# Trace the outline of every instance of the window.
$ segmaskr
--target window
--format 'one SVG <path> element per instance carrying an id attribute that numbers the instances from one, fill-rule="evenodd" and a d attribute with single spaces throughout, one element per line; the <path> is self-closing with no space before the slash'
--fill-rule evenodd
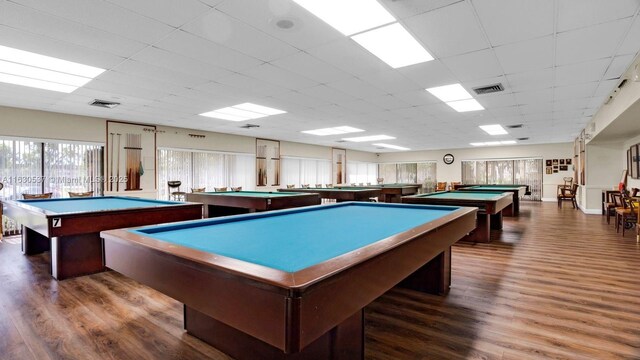
<path id="1" fill-rule="evenodd" d="M 407 163 L 394 163 L 380 164 L 378 165 L 379 177 L 384 179 L 383 183 L 413 183 L 422 184 L 425 191 L 429 191 L 430 186 L 432 183 L 435 188 L 436 176 L 437 162 L 433 161 L 423 161 L 425 162 Z"/>
<path id="2" fill-rule="evenodd" d="M 317 184 L 327 184 L 331 183 L 331 161 L 328 159 L 304 159 L 300 158 L 282 157 L 282 180 L 281 184 L 286 185 L 293 185 L 298 186 L 304 184 L 308 184 L 313 187 Z"/>
<path id="3" fill-rule="evenodd" d="M 353 161 L 347 161 L 347 182 L 350 184 L 354 183 L 359 184 L 361 183 L 366 184 L 368 183 L 373 184 L 377 184 L 377 167 L 378 167 L 376 163 L 361 162 Z"/>
<path id="4" fill-rule="evenodd" d="M 167 149 L 158 149 L 158 198 L 168 198 L 169 191 L 167 181 L 181 181 L 181 191 L 190 192 L 190 188 L 204 187 L 209 191 L 213 191 L 214 187 L 241 187 L 245 190 L 255 190 L 255 159 L 254 155 L 198 151 Z"/>
<path id="5" fill-rule="evenodd" d="M 528 185 L 531 193 L 530 198 L 533 200 L 541 200 L 542 196 L 543 163 L 541 159 L 519 159 L 515 160 L 474 160 L 462 161 L 462 182 L 465 184 L 517 184 Z"/>

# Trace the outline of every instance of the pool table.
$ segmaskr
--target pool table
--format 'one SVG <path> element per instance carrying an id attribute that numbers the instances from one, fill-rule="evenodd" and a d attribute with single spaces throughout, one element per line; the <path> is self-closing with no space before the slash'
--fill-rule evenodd
<path id="1" fill-rule="evenodd" d="M 364 355 L 363 308 L 397 284 L 424 292 L 443 294 L 449 290 L 451 269 L 451 246 L 475 227 L 476 208 L 354 202 L 346 202 L 329 205 L 313 206 L 130 229 L 103 231 L 106 266 L 184 303 L 186 331 L 237 359 L 362 359 Z"/>
<path id="2" fill-rule="evenodd" d="M 204 205 L 204 218 L 240 214 L 254 212 L 282 209 L 305 206 L 316 205 L 321 204 L 320 195 L 313 193 L 292 193 L 270 192 L 246 191 L 229 191 L 225 192 L 211 192 L 189 193 L 185 196 L 187 201 L 201 203 Z"/>
<path id="3" fill-rule="evenodd" d="M 126 197 L 108 197 L 71 198 L 5 201 L 6 215 L 22 225 L 22 251 L 26 256 L 51 250 L 51 275 L 58 280 L 98 272 L 104 270 L 102 244 L 99 232 L 103 230 L 196 219 L 202 218 L 202 205 L 176 202 L 151 200 Z"/>
<path id="4" fill-rule="evenodd" d="M 341 186 L 335 187 L 341 189 L 353 189 L 364 188 L 381 189 L 381 197 L 380 201 L 390 203 L 400 203 L 402 196 L 414 195 L 414 194 L 418 193 L 418 189 L 422 186 L 413 184 L 384 184 L 380 185 L 368 185 L 364 187 L 345 186 Z"/>
<path id="5" fill-rule="evenodd" d="M 382 193 L 381 189 L 377 189 L 366 187 L 345 187 L 341 188 L 336 187 L 332 188 L 302 188 L 278 189 L 279 192 L 292 192 L 315 193 L 319 194 L 322 199 L 334 199 L 338 202 L 349 201 L 370 201 L 369 199 L 373 197 L 380 198 Z"/>
<path id="6" fill-rule="evenodd" d="M 504 209 L 502 214 L 505 216 L 518 216 L 520 208 L 520 199 L 525 195 L 527 190 L 527 186 L 523 185 L 474 185 L 476 186 L 460 187 L 457 191 L 487 192 L 508 192 L 512 193 L 512 206 Z"/>
<path id="7" fill-rule="evenodd" d="M 490 229 L 501 230 L 503 225 L 502 210 L 512 205 L 512 194 L 508 192 L 488 192 L 456 191 L 445 191 L 440 192 L 401 197 L 403 203 L 418 204 L 440 205 L 469 206 L 478 207 L 479 209 L 477 216 L 476 229 L 468 235 L 461 239 L 461 241 L 484 242 L 491 242 L 490 233 Z"/>

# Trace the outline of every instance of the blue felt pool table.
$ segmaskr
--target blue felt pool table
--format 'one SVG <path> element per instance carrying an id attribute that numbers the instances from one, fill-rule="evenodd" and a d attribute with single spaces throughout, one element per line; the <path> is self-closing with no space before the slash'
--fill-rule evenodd
<path id="1" fill-rule="evenodd" d="M 58 280 L 98 272 L 104 270 L 102 244 L 99 232 L 103 230 L 196 219 L 202 216 L 202 204 L 152 200 L 127 197 L 109 197 L 70 198 L 5 201 L 6 215 L 22 225 L 22 251 L 26 256 L 51 250 L 51 275 Z"/>
<path id="2" fill-rule="evenodd" d="M 103 231 L 106 266 L 185 303 L 185 327 L 188 332 L 235 358 L 254 359 L 363 358 L 363 307 L 397 284 L 417 290 L 439 294 L 447 293 L 450 283 L 451 246 L 475 227 L 476 208 L 354 202 L 331 204 L 130 229 Z"/>

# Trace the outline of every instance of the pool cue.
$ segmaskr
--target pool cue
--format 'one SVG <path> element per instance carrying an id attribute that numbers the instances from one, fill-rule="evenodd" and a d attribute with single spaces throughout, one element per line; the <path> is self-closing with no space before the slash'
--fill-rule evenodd
<path id="1" fill-rule="evenodd" d="M 108 182 L 109 180 L 108 186 L 109 184 L 109 191 L 113 191 L 113 178 L 112 180 L 113 172 L 113 149 L 115 144 L 113 142 L 115 133 L 110 133 L 111 137 L 110 146 L 111 153 L 110 160 L 109 177 Z"/>
<path id="2" fill-rule="evenodd" d="M 120 180 L 119 177 L 120 171 L 119 173 L 120 167 L 119 163 L 120 159 L 120 150 L 121 134 L 119 133 L 117 133 L 118 139 L 118 145 L 117 164 L 116 189 L 117 192 L 119 192 L 119 184 Z"/>

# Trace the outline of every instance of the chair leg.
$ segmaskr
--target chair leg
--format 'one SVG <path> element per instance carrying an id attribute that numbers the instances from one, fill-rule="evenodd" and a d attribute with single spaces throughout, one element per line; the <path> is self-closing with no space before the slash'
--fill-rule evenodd
<path id="1" fill-rule="evenodd" d="M 616 213 L 615 221 L 616 221 L 615 225 L 616 233 L 620 232 L 619 231 L 619 215 L 620 214 Z"/>
<path id="2" fill-rule="evenodd" d="M 622 231 L 622 235 L 624 238 L 626 223 L 626 217 L 623 213 L 621 223 Z"/>
<path id="3" fill-rule="evenodd" d="M 606 212 L 606 217 L 607 223 L 609 226 L 610 222 L 610 211 L 608 208 Z"/>
<path id="4" fill-rule="evenodd" d="M 579 208 L 577 207 L 577 203 L 575 198 L 572 198 L 572 204 L 574 209 L 575 209 Z"/>
<path id="5" fill-rule="evenodd" d="M 562 201 L 559 197 L 558 199 L 558 208 L 561 208 L 561 201 Z"/>

